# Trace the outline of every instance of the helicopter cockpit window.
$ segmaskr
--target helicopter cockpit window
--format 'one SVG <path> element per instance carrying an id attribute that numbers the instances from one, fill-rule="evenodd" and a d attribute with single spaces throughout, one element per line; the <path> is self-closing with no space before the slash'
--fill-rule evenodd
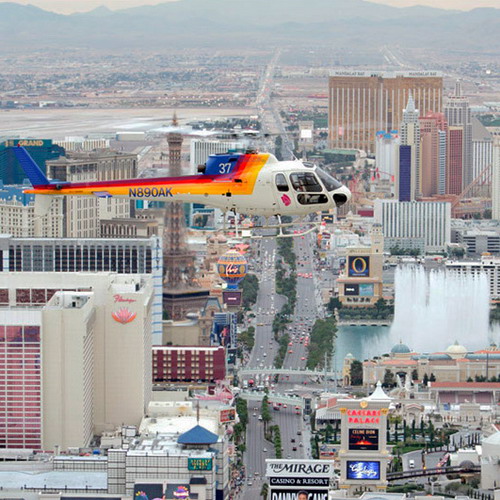
<path id="1" fill-rule="evenodd" d="M 275 179 L 277 190 L 281 192 L 287 192 L 289 191 L 289 187 L 285 177 L 283 174 L 280 173 L 276 175 L 276 179 Z"/>
<path id="2" fill-rule="evenodd" d="M 295 191 L 304 192 L 322 192 L 322 187 L 315 175 L 311 172 L 302 172 L 300 173 L 295 173 L 290 175 L 290 179 L 293 187 Z"/>
<path id="3" fill-rule="evenodd" d="M 321 204 L 327 203 L 328 199 L 326 195 L 322 193 L 316 194 L 307 194 L 301 193 L 297 195 L 297 197 L 298 202 L 302 205 Z"/>
<path id="4" fill-rule="evenodd" d="M 315 172 L 317 173 L 320 179 L 323 183 L 327 191 L 333 191 L 340 188 L 342 185 L 340 182 L 326 172 L 321 169 L 318 167 Z"/>

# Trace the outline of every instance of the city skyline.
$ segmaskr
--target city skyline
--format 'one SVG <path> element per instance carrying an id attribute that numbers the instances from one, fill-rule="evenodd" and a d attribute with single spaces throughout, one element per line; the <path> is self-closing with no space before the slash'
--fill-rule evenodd
<path id="1" fill-rule="evenodd" d="M 118 10 L 135 7 L 160 4 L 170 2 L 181 1 L 179 0 L 75 0 L 71 2 L 67 2 L 67 0 L 0 0 L 0 3 L 15 3 L 25 5 L 32 5 L 50 11 L 57 12 L 63 14 L 70 14 L 78 12 L 87 12 L 96 8 L 103 6 L 113 10 Z M 370 0 L 371 3 L 383 4 L 394 7 L 426 6 L 444 9 L 463 10 L 471 10 L 475 8 L 485 7 L 498 8 L 498 0 Z"/>

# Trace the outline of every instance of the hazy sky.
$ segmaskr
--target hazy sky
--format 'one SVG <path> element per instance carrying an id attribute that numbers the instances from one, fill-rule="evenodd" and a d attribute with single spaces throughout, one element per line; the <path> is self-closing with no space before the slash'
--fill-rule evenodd
<path id="1" fill-rule="evenodd" d="M 91 10 L 101 5 L 105 5 L 111 9 L 117 9 L 145 5 L 152 5 L 176 0 L 0 0 L 0 3 L 8 1 L 23 4 L 31 4 L 49 10 L 67 14 L 68 13 Z M 500 0 L 369 0 L 375 2 L 400 7 L 412 5 L 427 5 L 441 8 L 460 9 L 468 10 L 477 7 L 500 7 Z"/>
<path id="2" fill-rule="evenodd" d="M 105 5 L 111 9 L 123 9 L 129 7 L 135 7 L 141 5 L 154 5 L 168 1 L 176 1 L 174 0 L 0 0 L 0 2 L 12 2 L 24 4 L 31 4 L 46 10 L 50 10 L 64 14 L 69 14 L 73 12 L 92 10 L 101 5 Z M 459 9 L 468 10 L 477 7 L 500 7 L 500 0 L 370 0 L 370 1 L 398 7 L 405 7 L 411 5 L 428 5 L 445 9 Z M 210 2 L 210 0 L 205 1 Z"/>

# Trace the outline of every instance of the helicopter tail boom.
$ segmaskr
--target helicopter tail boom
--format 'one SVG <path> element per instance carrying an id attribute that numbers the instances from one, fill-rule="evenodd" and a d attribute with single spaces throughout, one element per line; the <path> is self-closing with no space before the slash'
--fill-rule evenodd
<path id="1" fill-rule="evenodd" d="M 51 184 L 51 183 L 43 172 L 40 168 L 32 158 L 24 147 L 19 146 L 14 148 L 13 149 L 14 153 L 25 173 L 28 177 L 31 183 L 35 189 L 43 186 L 47 186 Z"/>

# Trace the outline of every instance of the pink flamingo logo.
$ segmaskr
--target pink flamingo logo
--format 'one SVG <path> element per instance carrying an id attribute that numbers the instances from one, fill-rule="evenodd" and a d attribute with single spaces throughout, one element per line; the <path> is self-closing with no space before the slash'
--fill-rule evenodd
<path id="1" fill-rule="evenodd" d="M 288 207 L 291 203 L 291 199 L 290 198 L 287 194 L 283 194 L 281 197 L 281 199 L 284 204 L 284 205 Z"/>

